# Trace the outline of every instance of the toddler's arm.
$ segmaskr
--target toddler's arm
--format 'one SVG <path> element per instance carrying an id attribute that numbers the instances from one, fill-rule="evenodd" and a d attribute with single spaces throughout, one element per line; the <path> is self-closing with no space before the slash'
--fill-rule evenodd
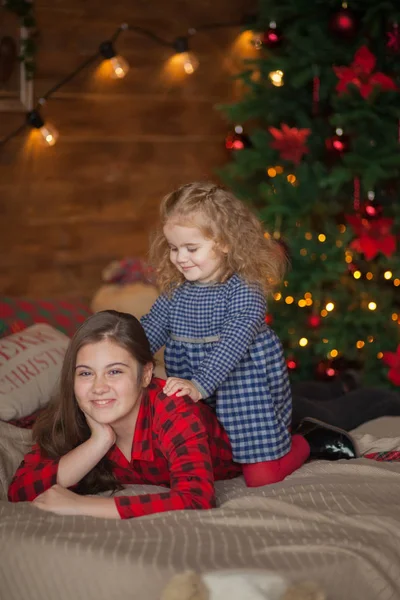
<path id="1" fill-rule="evenodd" d="M 225 322 L 220 335 L 220 339 L 202 362 L 192 377 L 192 381 L 199 390 L 203 398 L 211 396 L 214 392 L 224 381 L 232 370 L 237 366 L 248 350 L 264 323 L 266 312 L 266 301 L 262 291 L 257 288 L 243 285 L 235 289 L 230 301 Z"/>
<path id="2" fill-rule="evenodd" d="M 169 300 L 165 295 L 161 295 L 155 302 L 149 312 L 140 319 L 141 323 L 149 340 L 152 354 L 154 354 L 167 342 L 169 331 Z"/>

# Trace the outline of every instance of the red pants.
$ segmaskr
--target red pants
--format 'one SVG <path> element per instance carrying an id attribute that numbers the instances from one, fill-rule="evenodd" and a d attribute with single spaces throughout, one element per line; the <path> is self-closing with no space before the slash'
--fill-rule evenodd
<path id="1" fill-rule="evenodd" d="M 306 462 L 309 457 L 310 449 L 308 442 L 300 435 L 293 435 L 291 449 L 285 456 L 275 460 L 249 464 L 243 464 L 243 474 L 247 487 L 257 487 L 282 481 L 289 475 L 302 466 Z"/>

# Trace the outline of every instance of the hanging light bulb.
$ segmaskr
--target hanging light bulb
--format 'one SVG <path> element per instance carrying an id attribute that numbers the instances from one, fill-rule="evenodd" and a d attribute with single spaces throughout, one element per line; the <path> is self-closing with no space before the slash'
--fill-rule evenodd
<path id="1" fill-rule="evenodd" d="M 240 35 L 241 41 L 248 44 L 257 50 L 260 50 L 263 44 L 264 31 L 262 31 L 257 28 L 257 24 L 259 19 L 258 15 L 255 13 L 248 13 L 243 16 L 242 21 L 242 25 L 246 28 Z"/>
<path id="2" fill-rule="evenodd" d="M 40 114 L 37 110 L 31 110 L 27 115 L 27 122 L 32 128 L 37 129 L 40 133 L 42 137 L 42 144 L 49 146 L 54 146 L 58 138 L 59 134 L 55 127 L 47 123 L 45 123 Z"/>
<path id="3" fill-rule="evenodd" d="M 251 34 L 251 42 L 256 49 L 259 50 L 262 48 L 263 42 L 264 32 L 258 31 L 252 31 Z"/>
<path id="4" fill-rule="evenodd" d="M 173 45 L 176 52 L 177 59 L 181 64 L 186 74 L 193 74 L 197 69 L 199 65 L 199 62 L 197 58 L 193 53 L 189 51 L 189 47 L 188 38 L 184 37 L 178 37 L 175 41 Z"/>
<path id="5" fill-rule="evenodd" d="M 108 60 L 111 66 L 111 77 L 114 79 L 120 79 L 124 77 L 129 70 L 129 63 L 122 57 L 116 54 L 112 41 L 104 41 L 100 46 L 99 50 L 104 59 Z"/>

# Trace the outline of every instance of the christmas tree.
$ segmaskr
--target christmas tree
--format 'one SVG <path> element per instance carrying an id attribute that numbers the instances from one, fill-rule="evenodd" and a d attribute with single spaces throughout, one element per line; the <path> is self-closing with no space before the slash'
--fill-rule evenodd
<path id="1" fill-rule="evenodd" d="M 287 250 L 291 265 L 286 280 L 270 301 L 267 320 L 282 339 L 292 379 L 332 378 L 343 368 L 353 366 L 361 369 L 364 384 L 400 385 L 400 262 L 397 250 L 400 226 L 400 6 L 397 1 L 355 0 L 347 4 L 331 0 L 260 0 L 257 21 L 252 27 L 258 52 L 256 58 L 246 61 L 244 71 L 240 75 L 245 90 L 240 102 L 223 108 L 235 129 L 225 140 L 233 159 L 221 172 L 222 179 L 240 197 L 252 203 L 266 227 L 266 236 L 271 235 Z"/>

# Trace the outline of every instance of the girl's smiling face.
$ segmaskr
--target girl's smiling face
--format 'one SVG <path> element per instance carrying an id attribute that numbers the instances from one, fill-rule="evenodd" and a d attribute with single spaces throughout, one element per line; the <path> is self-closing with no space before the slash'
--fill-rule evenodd
<path id="1" fill-rule="evenodd" d="M 218 281 L 218 276 L 221 270 L 222 259 L 221 253 L 217 251 L 216 245 L 214 241 L 205 237 L 201 230 L 195 226 L 186 226 L 178 224 L 175 222 L 170 222 L 165 225 L 163 231 L 170 248 L 170 259 L 173 264 L 184 276 L 186 280 L 193 282 L 207 283 L 214 281 Z"/>
<path id="2" fill-rule="evenodd" d="M 140 405 L 143 389 L 150 382 L 152 371 L 152 365 L 147 365 L 141 369 L 138 363 L 127 350 L 113 341 L 106 339 L 98 342 L 86 344 L 78 351 L 76 361 L 74 387 L 75 396 L 80 409 L 96 421 L 103 424 L 116 425 L 131 421 L 135 422 Z"/>

